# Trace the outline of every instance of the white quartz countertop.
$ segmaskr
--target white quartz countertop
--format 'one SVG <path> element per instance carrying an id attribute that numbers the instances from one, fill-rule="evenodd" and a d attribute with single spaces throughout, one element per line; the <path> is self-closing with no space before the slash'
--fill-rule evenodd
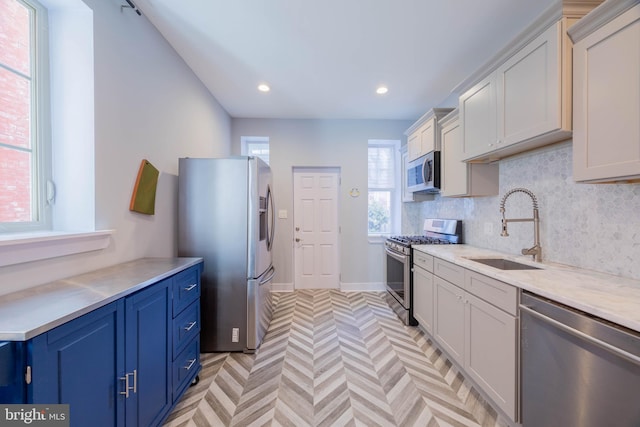
<path id="1" fill-rule="evenodd" d="M 416 245 L 412 248 L 512 285 L 593 315 L 640 332 L 640 281 L 554 263 L 534 263 L 531 257 L 513 256 L 498 252 L 466 245 Z M 539 267 L 541 270 L 502 270 L 470 260 L 470 258 L 502 258 Z"/>
<path id="2" fill-rule="evenodd" d="M 203 258 L 144 258 L 116 265 L 4 295 L 0 297 L 0 340 L 17 341 L 25 341 L 116 300 L 164 279 L 201 262 Z"/>

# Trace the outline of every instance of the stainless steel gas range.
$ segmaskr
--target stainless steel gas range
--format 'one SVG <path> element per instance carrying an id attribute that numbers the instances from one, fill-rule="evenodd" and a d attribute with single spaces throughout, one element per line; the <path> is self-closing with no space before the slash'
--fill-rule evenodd
<path id="1" fill-rule="evenodd" d="M 458 220 L 442 219 L 426 219 L 423 226 L 424 235 L 398 236 L 392 236 L 385 241 L 386 263 L 386 278 L 387 300 L 390 305 L 406 325 L 418 325 L 413 315 L 413 287 L 411 270 L 413 253 L 412 245 L 436 244 L 453 244 L 462 243 L 462 222 Z"/>

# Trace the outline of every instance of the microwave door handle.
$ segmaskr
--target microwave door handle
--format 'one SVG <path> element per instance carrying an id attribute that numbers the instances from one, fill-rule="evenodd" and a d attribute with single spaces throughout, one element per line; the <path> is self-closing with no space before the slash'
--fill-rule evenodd
<path id="1" fill-rule="evenodd" d="M 432 161 L 426 158 L 423 167 L 423 179 L 425 184 L 426 184 L 432 181 Z"/>
<path id="2" fill-rule="evenodd" d="M 429 163 L 428 159 L 425 158 L 423 162 L 422 169 L 422 180 L 425 185 L 428 181 L 428 177 Z"/>

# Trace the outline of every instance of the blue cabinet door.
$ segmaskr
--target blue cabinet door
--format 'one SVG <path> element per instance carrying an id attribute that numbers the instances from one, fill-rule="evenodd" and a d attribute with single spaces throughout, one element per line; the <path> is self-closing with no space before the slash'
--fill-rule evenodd
<path id="1" fill-rule="evenodd" d="M 26 364 L 26 342 L 0 342 L 0 403 L 5 404 L 10 404 L 25 403 L 26 395 L 26 384 L 25 380 Z"/>
<path id="2" fill-rule="evenodd" d="M 30 403 L 53 404 L 57 403 L 70 405 L 70 426 L 124 426 L 124 398 L 120 393 L 123 389 L 122 382 L 119 378 L 124 370 L 124 302 L 120 300 L 98 309 L 32 339 L 32 382 L 28 389 L 28 399 Z"/>
<path id="3" fill-rule="evenodd" d="M 126 426 L 157 426 L 172 406 L 171 349 L 171 300 L 170 296 L 172 280 L 167 279 L 126 298 L 126 357 L 126 372 L 131 375 L 130 384 L 136 388 L 130 391 L 129 398 L 126 399 Z"/>

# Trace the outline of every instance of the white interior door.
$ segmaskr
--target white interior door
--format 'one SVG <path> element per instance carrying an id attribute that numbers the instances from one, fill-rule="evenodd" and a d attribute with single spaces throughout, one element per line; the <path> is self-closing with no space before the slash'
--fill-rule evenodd
<path id="1" fill-rule="evenodd" d="M 339 169 L 333 168 L 294 168 L 294 253 L 295 277 L 294 288 L 299 289 L 324 288 L 339 288 L 339 246 L 338 205 L 340 174 Z"/>

